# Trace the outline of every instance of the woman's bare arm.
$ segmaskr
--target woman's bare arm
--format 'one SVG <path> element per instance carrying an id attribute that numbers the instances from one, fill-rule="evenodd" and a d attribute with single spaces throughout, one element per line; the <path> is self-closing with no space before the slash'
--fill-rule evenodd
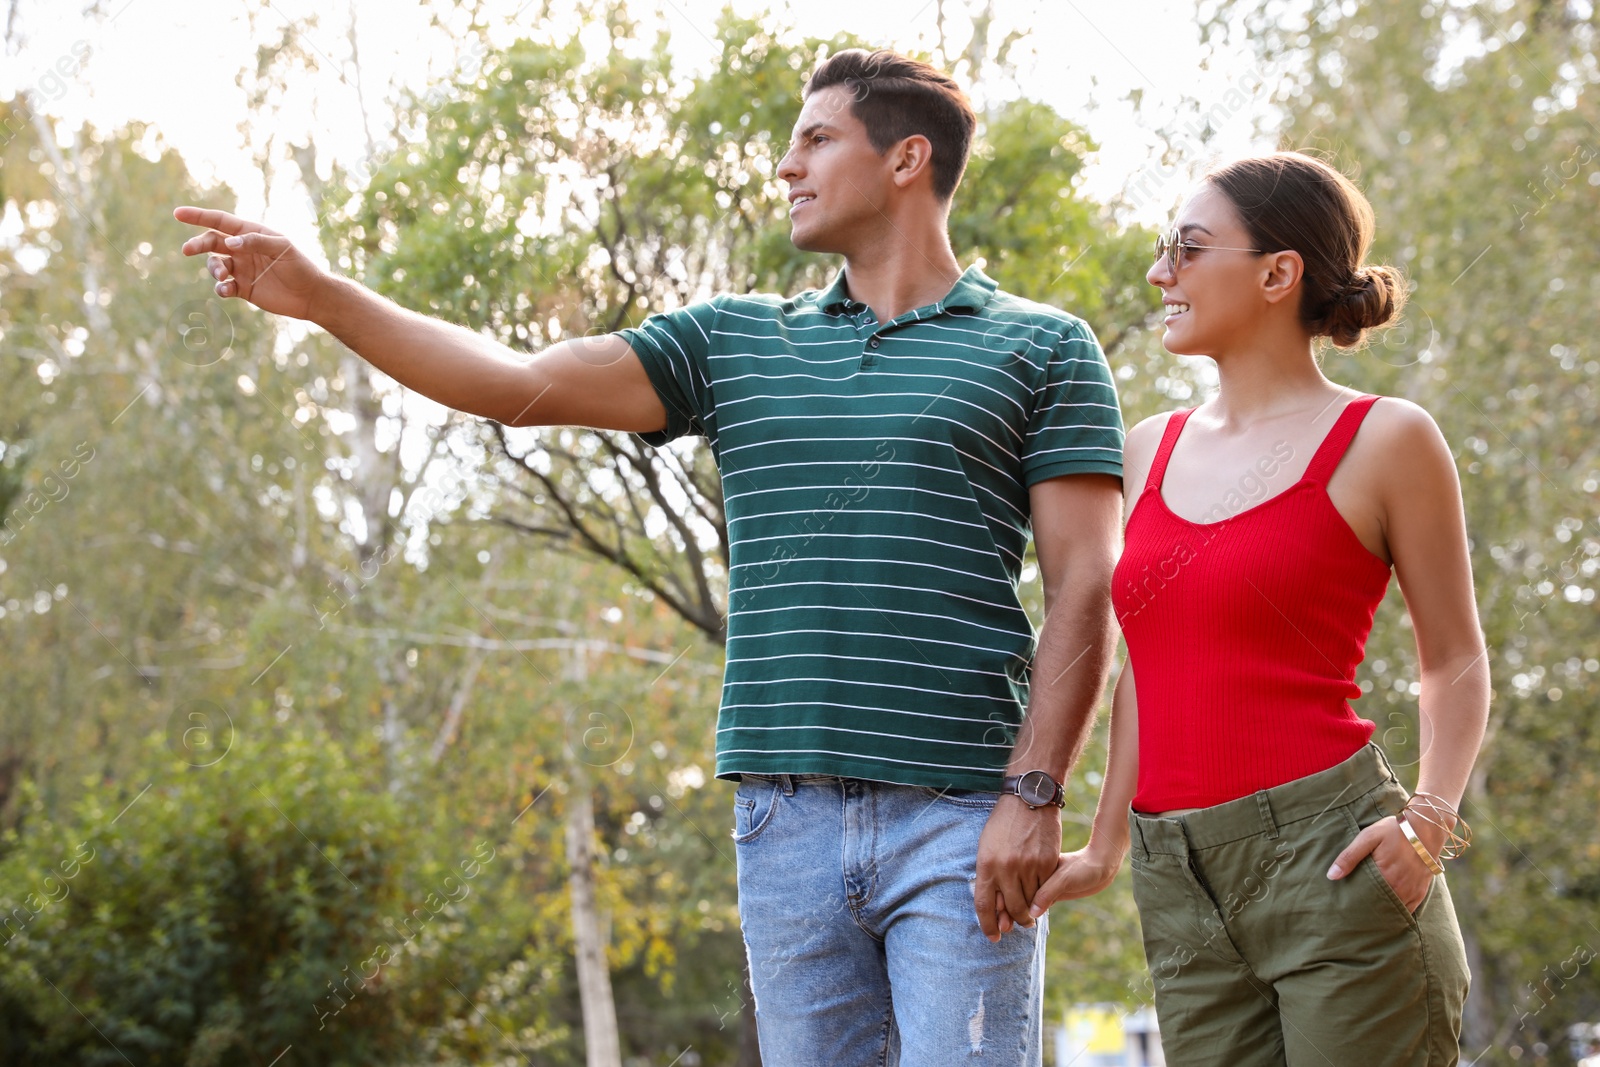
<path id="1" fill-rule="evenodd" d="M 1054 903 L 1094 895 L 1112 884 L 1129 846 L 1128 813 L 1136 789 L 1138 773 L 1137 704 L 1131 663 L 1125 661 L 1114 687 L 1106 768 L 1088 842 L 1082 849 L 1062 854 L 1056 872 L 1037 890 L 1030 913 L 1036 919 Z"/>
<path id="2" fill-rule="evenodd" d="M 1476 608 L 1461 491 L 1453 456 L 1441 432 L 1426 411 L 1405 401 L 1389 397 L 1382 430 L 1384 454 L 1405 457 L 1405 462 L 1386 464 L 1380 496 L 1385 540 L 1416 636 L 1420 668 L 1420 763 L 1417 790 L 1436 794 L 1454 807 L 1460 804 L 1486 729 L 1490 694 L 1487 654 Z M 1365 828 L 1339 856 L 1329 877 L 1343 877 L 1369 852 L 1400 898 L 1415 909 L 1425 897 L 1431 877 L 1391 817 Z M 1419 838 L 1436 856 L 1445 838 L 1444 830 L 1420 818 L 1411 823 Z"/>
<path id="3" fill-rule="evenodd" d="M 1057 901 L 1093 895 L 1109 886 L 1114 880 L 1128 847 L 1127 814 L 1136 789 L 1139 768 L 1137 698 L 1131 662 L 1125 660 L 1114 686 L 1105 772 L 1088 842 L 1082 849 L 1062 854 L 1055 872 L 1037 891 L 1030 912 L 1035 919 Z M 1124 451 L 1124 527 L 1143 491 L 1146 478 L 1165 427 L 1167 415 L 1160 415 L 1142 421 L 1127 434 Z"/>

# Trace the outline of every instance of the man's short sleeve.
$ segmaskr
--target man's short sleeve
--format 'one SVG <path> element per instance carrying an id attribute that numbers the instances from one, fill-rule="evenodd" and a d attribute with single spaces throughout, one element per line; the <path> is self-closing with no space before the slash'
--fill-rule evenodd
<path id="1" fill-rule="evenodd" d="M 618 331 L 640 360 L 667 413 L 666 430 L 638 435 L 646 444 L 657 447 L 691 432 L 714 440 L 716 429 L 713 391 L 708 366 L 713 325 L 717 313 L 713 302 L 696 303 L 673 311 L 651 315 L 639 326 Z"/>
<path id="2" fill-rule="evenodd" d="M 1107 359 L 1092 331 L 1084 323 L 1075 320 L 1063 333 L 1047 365 L 1045 383 L 1036 396 L 1025 439 L 1022 458 L 1025 484 L 1030 486 L 1047 478 L 1076 473 L 1105 473 L 1121 477 L 1124 430 L 1115 385 Z"/>

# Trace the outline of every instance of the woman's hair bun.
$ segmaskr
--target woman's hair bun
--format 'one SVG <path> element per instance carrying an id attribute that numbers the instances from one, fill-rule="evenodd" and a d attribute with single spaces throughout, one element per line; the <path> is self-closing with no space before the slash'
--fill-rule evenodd
<path id="1" fill-rule="evenodd" d="M 1386 325 L 1397 318 L 1405 302 L 1407 292 L 1403 277 L 1393 268 L 1381 264 L 1359 268 L 1343 287 L 1333 293 L 1326 312 L 1316 332 L 1327 335 L 1337 347 L 1351 347 L 1361 343 L 1366 331 Z"/>

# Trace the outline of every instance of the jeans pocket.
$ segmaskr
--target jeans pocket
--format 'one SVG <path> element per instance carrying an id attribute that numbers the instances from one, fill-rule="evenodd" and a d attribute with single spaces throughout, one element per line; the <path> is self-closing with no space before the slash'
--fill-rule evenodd
<path id="1" fill-rule="evenodd" d="M 996 804 L 1000 794 L 994 791 L 944 788 L 938 789 L 925 786 L 913 786 L 912 788 L 929 799 L 967 809 L 992 809 Z"/>
<path id="2" fill-rule="evenodd" d="M 735 844 L 743 844 L 755 840 L 770 824 L 776 811 L 780 788 L 779 781 L 747 775 L 741 779 L 735 794 L 734 807 L 735 824 L 732 835 Z"/>

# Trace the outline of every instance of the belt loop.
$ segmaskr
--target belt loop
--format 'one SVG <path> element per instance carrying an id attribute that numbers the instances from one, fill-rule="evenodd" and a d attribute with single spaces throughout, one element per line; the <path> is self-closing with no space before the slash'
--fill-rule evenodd
<path id="1" fill-rule="evenodd" d="M 1368 745 L 1376 755 L 1378 764 L 1381 770 L 1392 783 L 1400 784 L 1396 773 L 1386 754 L 1377 744 L 1369 741 Z M 1408 796 L 1411 791 L 1407 790 Z"/>
<path id="2" fill-rule="evenodd" d="M 1262 789 L 1256 793 L 1261 820 L 1266 831 L 1269 840 L 1276 839 L 1279 835 L 1279 829 L 1272 812 L 1267 791 Z"/>
<path id="3" fill-rule="evenodd" d="M 779 777 L 782 789 L 784 795 L 792 797 L 795 791 L 795 787 L 791 775 L 787 773 L 781 773 Z"/>
<path id="4" fill-rule="evenodd" d="M 1150 856 L 1150 851 L 1143 832 L 1143 820 L 1135 813 L 1130 810 L 1130 814 L 1137 846 L 1141 860 L 1148 860 Z"/>

